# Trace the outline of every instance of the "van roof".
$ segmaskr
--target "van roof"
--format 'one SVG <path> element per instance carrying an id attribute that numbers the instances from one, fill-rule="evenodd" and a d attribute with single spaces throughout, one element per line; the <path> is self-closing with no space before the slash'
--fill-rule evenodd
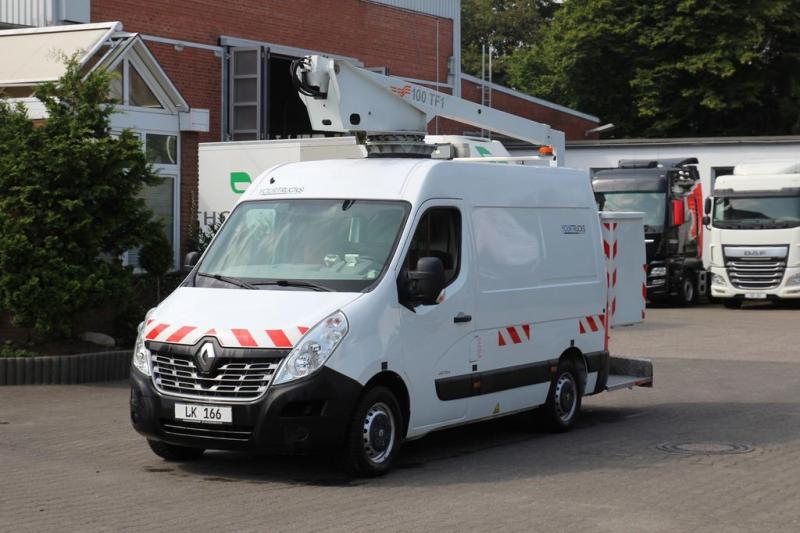
<path id="1" fill-rule="evenodd" d="M 450 160 L 390 158 L 368 158 L 309 161 L 283 164 L 269 169 L 256 179 L 239 201 L 270 198 L 346 198 L 406 200 L 414 204 L 430 198 L 470 198 L 473 205 L 485 203 L 511 205 L 557 205 L 581 207 L 594 206 L 594 200 L 586 171 L 554 167 L 541 167 L 481 162 L 462 162 Z"/>

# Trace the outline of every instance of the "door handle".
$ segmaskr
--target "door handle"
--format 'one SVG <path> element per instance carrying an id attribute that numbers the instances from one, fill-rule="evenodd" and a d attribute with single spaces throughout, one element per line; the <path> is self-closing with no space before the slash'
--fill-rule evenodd
<path id="1" fill-rule="evenodd" d="M 462 312 L 461 312 L 456 316 L 454 317 L 453 322 L 456 323 L 467 323 L 471 321 L 473 317 Z"/>

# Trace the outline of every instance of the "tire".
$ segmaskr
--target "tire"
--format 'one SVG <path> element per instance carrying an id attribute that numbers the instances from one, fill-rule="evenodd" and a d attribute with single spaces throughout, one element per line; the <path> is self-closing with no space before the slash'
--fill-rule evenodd
<path id="1" fill-rule="evenodd" d="M 724 307 L 728 309 L 741 309 L 743 301 L 739 299 L 728 298 L 724 298 L 723 303 Z"/>
<path id="2" fill-rule="evenodd" d="M 174 445 L 154 440 L 148 439 L 147 441 L 152 451 L 157 455 L 166 461 L 175 462 L 193 461 L 201 458 L 205 450 L 200 448 L 196 448 Z"/>
<path id="3" fill-rule="evenodd" d="M 569 360 L 563 360 L 559 363 L 557 371 L 552 380 L 546 403 L 542 408 L 542 414 L 545 422 L 552 431 L 559 432 L 569 431 L 578 417 L 582 400 L 582 393 L 580 384 L 582 380 L 574 363 Z"/>
<path id="4" fill-rule="evenodd" d="M 399 405 L 393 393 L 387 387 L 377 386 L 370 389 L 362 396 L 354 410 L 349 425 L 343 455 L 343 466 L 350 475 L 361 477 L 373 477 L 382 475 L 389 471 L 402 443 L 401 430 L 404 426 Z"/>
<path id="5" fill-rule="evenodd" d="M 691 272 L 686 272 L 680 281 L 680 285 L 678 291 L 678 295 L 676 298 L 676 303 L 683 307 L 688 307 L 694 305 L 697 300 L 697 288 L 694 274 Z"/>

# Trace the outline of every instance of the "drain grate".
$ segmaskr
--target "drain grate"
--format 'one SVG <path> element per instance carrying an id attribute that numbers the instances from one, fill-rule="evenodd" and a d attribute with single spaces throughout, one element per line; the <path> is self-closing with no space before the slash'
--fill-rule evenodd
<path id="1" fill-rule="evenodd" d="M 662 451 L 675 454 L 694 455 L 728 455 L 748 453 L 754 451 L 753 447 L 747 444 L 735 443 L 711 442 L 691 442 L 687 443 L 665 443 L 659 444 L 656 448 Z"/>

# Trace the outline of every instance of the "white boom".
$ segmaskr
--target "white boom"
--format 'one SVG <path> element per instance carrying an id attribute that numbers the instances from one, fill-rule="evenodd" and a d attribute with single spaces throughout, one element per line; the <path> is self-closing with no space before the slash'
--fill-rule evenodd
<path id="1" fill-rule="evenodd" d="M 394 77 L 381 75 L 355 66 L 346 61 L 315 55 L 295 61 L 292 76 L 301 98 L 307 108 L 313 130 L 349 133 L 366 137 L 367 145 L 373 144 L 380 153 L 397 153 L 385 148 L 390 144 L 396 147 L 405 143 L 408 154 L 413 150 L 412 145 L 419 145 L 426 132 L 428 122 L 437 116 L 489 130 L 539 146 L 552 146 L 555 164 L 562 165 L 564 149 L 564 133 L 543 124 L 475 103 Z"/>

